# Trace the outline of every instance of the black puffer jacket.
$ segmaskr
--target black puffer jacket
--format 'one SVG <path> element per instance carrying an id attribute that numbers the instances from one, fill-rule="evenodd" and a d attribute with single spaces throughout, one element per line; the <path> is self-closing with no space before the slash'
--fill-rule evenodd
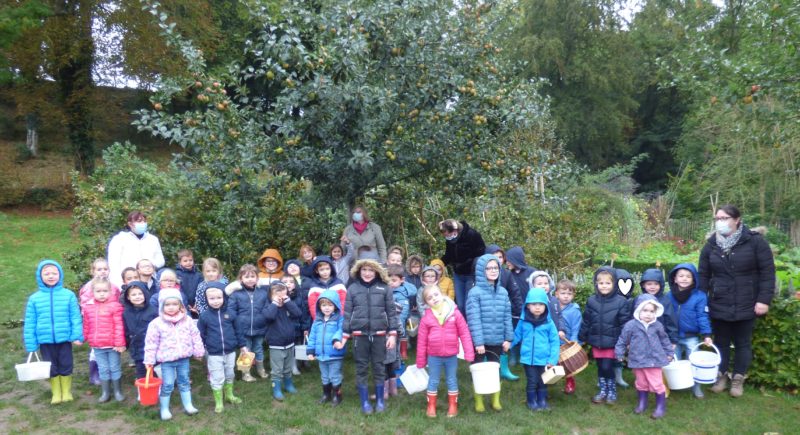
<path id="1" fill-rule="evenodd" d="M 121 297 L 121 301 L 124 307 L 123 315 L 125 335 L 128 351 L 134 361 L 142 361 L 144 358 L 144 341 L 149 323 L 158 316 L 158 309 L 146 302 L 151 298 L 146 283 L 138 281 L 132 281 L 127 286 L 123 286 L 123 293 Z M 135 288 L 141 290 L 145 298 L 145 302 L 143 306 L 139 307 L 134 306 L 128 299 L 128 293 Z"/>
<path id="2" fill-rule="evenodd" d="M 461 275 L 474 275 L 474 260 L 484 254 L 486 249 L 486 245 L 479 232 L 471 228 L 465 221 L 461 221 L 462 229 L 456 239 L 451 241 L 447 241 L 445 253 L 441 259 L 445 264 L 453 267 L 454 273 Z"/>
<path id="3" fill-rule="evenodd" d="M 580 341 L 598 348 L 614 348 L 626 322 L 631 319 L 631 305 L 627 299 L 614 291 L 607 295 L 601 295 L 595 283 L 596 293 L 588 299 L 584 312 L 579 337 Z M 594 282 L 601 271 L 610 272 L 613 278 L 612 282 L 616 282 L 615 269 L 608 267 L 601 267 L 594 275 Z"/>
<path id="4" fill-rule="evenodd" d="M 707 292 L 709 313 L 710 318 L 728 321 L 748 320 L 755 317 L 754 307 L 756 303 L 770 304 L 774 295 L 775 275 L 774 259 L 768 243 L 759 232 L 752 231 L 745 226 L 739 240 L 726 256 L 717 245 L 714 234 L 709 238 L 700 253 L 698 273 L 698 288 Z"/>
<path id="5" fill-rule="evenodd" d="M 353 335 L 396 335 L 399 323 L 392 290 L 387 283 L 388 277 L 385 269 L 373 260 L 358 260 L 351 270 L 351 282 L 348 288 L 344 310 L 343 335 L 346 339 Z M 376 276 L 371 282 L 367 283 L 360 278 L 360 269 L 365 266 L 371 266 L 376 272 Z"/>

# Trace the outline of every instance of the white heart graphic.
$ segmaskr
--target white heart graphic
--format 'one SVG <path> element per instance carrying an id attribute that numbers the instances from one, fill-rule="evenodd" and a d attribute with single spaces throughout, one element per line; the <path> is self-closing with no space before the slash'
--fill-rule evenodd
<path id="1" fill-rule="evenodd" d="M 631 291 L 633 287 L 633 283 L 632 279 L 628 278 L 629 279 L 619 279 L 618 282 L 618 287 L 620 291 L 624 296 L 628 296 Z"/>

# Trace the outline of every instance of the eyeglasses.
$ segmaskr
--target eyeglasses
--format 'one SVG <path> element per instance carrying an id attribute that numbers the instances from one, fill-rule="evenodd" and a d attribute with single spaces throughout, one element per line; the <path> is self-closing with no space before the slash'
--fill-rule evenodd
<path id="1" fill-rule="evenodd" d="M 490 266 L 485 268 L 486 271 L 498 271 L 499 269 L 499 267 L 495 266 Z"/>
<path id="2" fill-rule="evenodd" d="M 729 216 L 725 216 L 727 217 L 715 217 L 714 220 L 717 221 L 723 221 L 728 220 L 733 218 Z"/>

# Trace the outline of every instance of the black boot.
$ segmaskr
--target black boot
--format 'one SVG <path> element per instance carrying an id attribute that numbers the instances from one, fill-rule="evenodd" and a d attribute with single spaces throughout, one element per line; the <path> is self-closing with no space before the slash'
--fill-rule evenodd
<path id="1" fill-rule="evenodd" d="M 341 384 L 339 385 L 332 386 L 332 405 L 334 406 L 338 406 L 342 401 L 342 397 Z"/>
<path id="2" fill-rule="evenodd" d="M 332 385 L 328 383 L 323 385 L 323 394 L 321 398 L 319 399 L 318 404 L 323 404 L 331 400 L 332 389 Z"/>

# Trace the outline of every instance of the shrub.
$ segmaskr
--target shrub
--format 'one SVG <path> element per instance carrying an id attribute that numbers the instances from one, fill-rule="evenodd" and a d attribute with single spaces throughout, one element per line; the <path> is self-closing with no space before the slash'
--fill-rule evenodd
<path id="1" fill-rule="evenodd" d="M 800 301 L 787 291 L 776 297 L 770 307 L 769 313 L 764 317 L 757 320 L 753 336 L 753 347 L 754 359 L 748 375 L 750 380 L 760 385 L 787 391 L 796 394 L 800 385 L 800 330 Z"/>

